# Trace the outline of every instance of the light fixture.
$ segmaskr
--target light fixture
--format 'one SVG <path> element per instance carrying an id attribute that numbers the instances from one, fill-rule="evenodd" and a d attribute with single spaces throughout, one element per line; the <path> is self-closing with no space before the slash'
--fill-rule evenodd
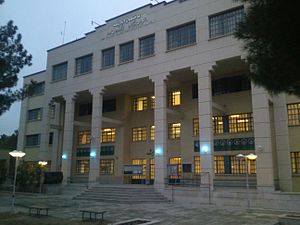
<path id="1" fill-rule="evenodd" d="M 45 166 L 49 163 L 46 161 L 39 161 L 38 164 L 42 166 Z"/>
<path id="2" fill-rule="evenodd" d="M 65 153 L 62 155 L 62 159 L 66 160 L 67 158 L 67 154 Z"/>
<path id="3" fill-rule="evenodd" d="M 15 158 L 23 158 L 21 157 L 25 156 L 26 153 L 25 153 L 21 151 L 14 150 L 14 151 L 9 152 L 10 155 Z"/>
<path id="4" fill-rule="evenodd" d="M 90 152 L 90 157 L 92 158 L 96 158 L 96 154 L 97 156 L 96 151 L 95 152 L 94 150 Z"/>

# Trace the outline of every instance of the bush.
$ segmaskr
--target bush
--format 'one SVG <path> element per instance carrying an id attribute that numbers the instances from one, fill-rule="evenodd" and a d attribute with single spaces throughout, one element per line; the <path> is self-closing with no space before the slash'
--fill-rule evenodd
<path id="1" fill-rule="evenodd" d="M 0 160 L 0 185 L 4 183 L 7 177 L 7 169 L 6 160 Z"/>
<path id="2" fill-rule="evenodd" d="M 17 178 L 17 185 L 19 189 L 19 190 L 26 191 L 33 191 L 39 190 L 37 189 L 40 185 L 41 178 L 42 168 L 38 163 L 30 162 L 21 162 L 19 166 L 18 165 Z"/>
<path id="3" fill-rule="evenodd" d="M 63 178 L 63 173 L 61 172 L 45 172 L 44 175 L 44 184 L 60 184 L 62 182 Z"/>

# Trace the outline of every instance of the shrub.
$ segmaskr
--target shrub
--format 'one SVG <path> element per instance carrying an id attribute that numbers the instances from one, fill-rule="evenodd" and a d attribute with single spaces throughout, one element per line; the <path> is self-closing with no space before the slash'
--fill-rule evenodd
<path id="1" fill-rule="evenodd" d="M 41 179 L 42 168 L 38 163 L 32 162 L 21 162 L 19 166 L 18 165 L 17 178 L 17 185 L 19 189 L 19 190 L 26 191 L 35 191 L 39 187 Z"/>
<path id="2" fill-rule="evenodd" d="M 0 185 L 4 183 L 7 177 L 7 169 L 6 160 L 0 160 Z"/>

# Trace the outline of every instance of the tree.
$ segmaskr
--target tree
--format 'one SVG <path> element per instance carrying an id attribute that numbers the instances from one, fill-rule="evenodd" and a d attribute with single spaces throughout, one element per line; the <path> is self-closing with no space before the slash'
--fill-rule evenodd
<path id="1" fill-rule="evenodd" d="M 0 135 L 0 151 L 1 149 L 6 150 L 13 150 L 17 148 L 18 131 L 16 129 L 12 135 L 8 135 L 4 134 Z"/>
<path id="2" fill-rule="evenodd" d="M 30 66 L 32 57 L 30 54 L 29 55 L 21 43 L 22 37 L 20 33 L 17 33 L 18 27 L 13 24 L 13 21 L 9 21 L 6 26 L 0 26 L 0 116 L 11 107 L 12 103 L 23 98 L 25 89 L 17 90 L 12 90 L 17 84 L 18 78 L 18 74 L 23 67 L 27 65 Z M 0 5 L 5 1 L 0 0 Z"/>
<path id="3" fill-rule="evenodd" d="M 294 1 L 290 3 L 283 0 L 237 0 L 247 4 L 245 16 L 239 25 L 235 34 L 236 38 L 244 42 L 244 47 L 247 53 L 246 59 L 251 66 L 250 78 L 258 85 L 264 87 L 272 93 L 276 94 L 283 92 L 300 96 L 300 69 L 299 65 L 300 61 L 300 44 L 298 35 L 300 30 L 299 1 Z"/>

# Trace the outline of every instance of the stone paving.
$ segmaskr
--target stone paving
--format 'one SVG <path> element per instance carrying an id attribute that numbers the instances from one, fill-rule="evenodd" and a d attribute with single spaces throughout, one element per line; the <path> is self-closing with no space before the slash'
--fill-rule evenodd
<path id="1" fill-rule="evenodd" d="M 55 195 L 33 194 L 29 194 L 17 193 L 16 198 L 16 204 L 42 204 L 50 207 L 49 215 L 64 219 L 77 220 L 81 219 L 80 209 L 89 209 L 104 210 L 108 212 L 105 215 L 105 219 L 114 222 L 136 218 L 143 218 L 147 219 L 160 220 L 162 225 L 273 225 L 278 222 L 277 215 L 273 214 L 253 213 L 248 213 L 245 209 L 229 208 L 221 208 L 211 205 L 186 205 L 184 206 L 177 203 L 141 204 L 136 204 L 132 205 L 128 204 L 116 204 L 77 200 L 72 200 L 72 195 Z M 11 194 L 8 192 L 0 192 L 0 212 L 5 212 L 10 210 L 11 198 Z M 17 206 L 17 211 L 25 211 L 25 210 Z"/>

